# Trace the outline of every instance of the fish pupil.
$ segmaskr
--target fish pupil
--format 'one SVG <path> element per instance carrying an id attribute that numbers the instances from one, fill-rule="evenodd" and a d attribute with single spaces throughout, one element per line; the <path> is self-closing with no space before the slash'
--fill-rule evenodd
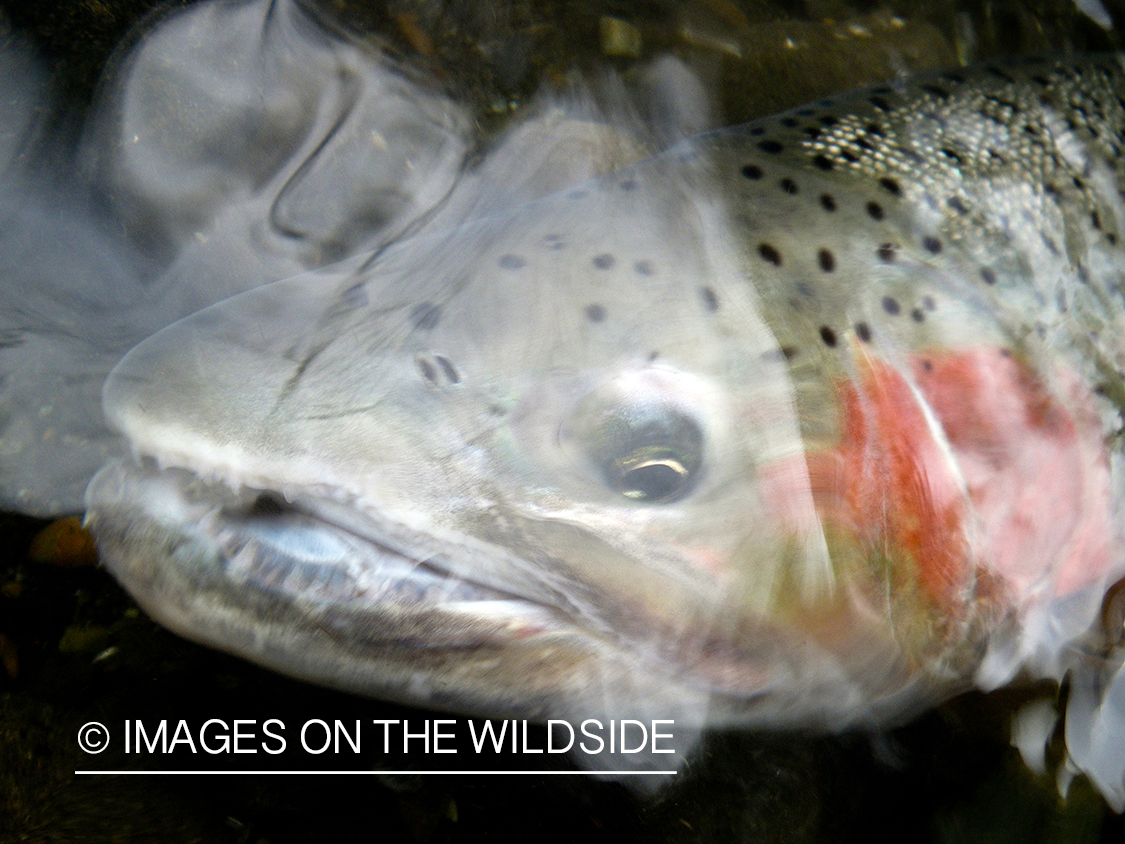
<path id="1" fill-rule="evenodd" d="M 622 495 L 633 500 L 654 502 L 670 499 L 689 481 L 690 473 L 687 467 L 672 454 L 650 453 L 650 449 L 640 449 L 623 461 L 619 461 L 616 467 L 619 473 L 618 486 Z"/>

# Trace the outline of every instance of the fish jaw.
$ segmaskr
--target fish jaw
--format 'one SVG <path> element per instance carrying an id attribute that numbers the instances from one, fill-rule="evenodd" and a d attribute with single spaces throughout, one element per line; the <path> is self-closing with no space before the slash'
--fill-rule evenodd
<path id="1" fill-rule="evenodd" d="M 443 708 L 510 712 L 528 717 L 542 716 L 554 687 L 547 672 L 562 674 L 591 657 L 564 622 L 542 604 L 442 574 L 424 562 L 326 521 L 278 506 L 263 505 L 256 493 L 238 493 L 175 470 L 163 471 L 122 461 L 105 466 L 89 486 L 89 523 L 96 532 L 105 563 L 151 616 L 179 634 L 313 682 Z M 466 679 L 480 684 L 466 689 Z"/>

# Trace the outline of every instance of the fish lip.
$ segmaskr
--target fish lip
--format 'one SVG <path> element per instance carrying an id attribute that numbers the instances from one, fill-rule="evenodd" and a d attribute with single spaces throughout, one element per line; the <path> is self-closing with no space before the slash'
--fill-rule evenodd
<path id="1" fill-rule="evenodd" d="M 244 486 L 235 489 L 225 479 L 210 479 L 181 467 L 160 468 L 152 458 L 113 461 L 99 472 L 87 491 L 87 520 L 98 535 L 112 521 L 127 522 L 133 532 L 158 529 L 201 546 L 192 559 L 198 570 L 172 556 L 163 562 L 134 560 L 121 551 L 103 554 L 107 567 L 131 592 L 145 591 L 138 581 L 149 577 L 154 565 L 177 565 L 185 579 L 250 600 L 254 597 L 286 605 L 303 614 L 351 619 L 391 614 L 395 621 L 438 614 L 449 620 L 440 639 L 419 636 L 415 645 L 453 647 L 571 632 L 574 627 L 547 604 L 514 589 L 471 579 L 441 551 L 424 552 L 427 536 L 388 521 L 382 524 L 348 503 L 316 492 L 275 490 Z M 286 546 L 284 532 L 300 531 L 302 547 Z"/>

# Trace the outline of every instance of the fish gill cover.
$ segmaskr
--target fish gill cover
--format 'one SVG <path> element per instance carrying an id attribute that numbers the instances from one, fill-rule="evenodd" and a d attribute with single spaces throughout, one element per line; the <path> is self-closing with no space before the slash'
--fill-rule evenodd
<path id="1" fill-rule="evenodd" d="M 316 682 L 457 711 L 538 718 L 663 717 L 695 729 L 727 724 L 823 728 L 895 723 L 958 692 L 1030 677 L 1070 681 L 1066 731 L 1071 760 L 1119 811 L 1125 801 L 1125 686 L 1118 620 L 1102 621 L 1103 598 L 1125 570 L 1122 518 L 1122 172 L 1125 72 L 1116 56 L 1026 61 L 919 77 L 817 102 L 745 126 L 678 139 L 707 125 L 697 82 L 674 61 L 657 66 L 654 101 L 678 117 L 649 128 L 617 82 L 549 102 L 487 144 L 475 141 L 465 107 L 292 2 L 211 3 L 166 18 L 121 63 L 79 145 L 91 179 L 56 185 L 29 166 L 6 171 L 3 493 L 9 506 L 40 514 L 86 508 L 106 564 L 152 616 L 185 635 Z M 30 107 L 12 109 L 10 138 L 44 160 L 53 152 Z M 1036 763 L 1053 721 L 1025 717 L 1020 750 Z M 13 99 L 40 97 L 35 77 Z"/>

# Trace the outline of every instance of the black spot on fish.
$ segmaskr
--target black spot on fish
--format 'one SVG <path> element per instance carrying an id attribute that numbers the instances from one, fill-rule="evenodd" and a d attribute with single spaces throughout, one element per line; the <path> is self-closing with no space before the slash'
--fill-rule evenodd
<path id="1" fill-rule="evenodd" d="M 416 363 L 423 378 L 432 384 L 437 384 L 437 371 L 428 358 L 422 357 L 416 358 Z"/>
<path id="2" fill-rule="evenodd" d="M 837 207 L 836 202 L 833 196 L 829 194 L 822 194 L 820 197 L 820 203 L 825 210 L 830 212 L 835 211 Z"/>
<path id="3" fill-rule="evenodd" d="M 884 211 L 881 205 L 873 201 L 869 201 L 866 205 L 866 210 L 870 217 L 875 220 L 881 220 L 884 216 Z"/>
<path id="4" fill-rule="evenodd" d="M 600 323 L 604 321 L 606 317 L 606 310 L 604 306 L 595 303 L 587 306 L 584 311 L 588 320 L 593 323 Z"/>
<path id="5" fill-rule="evenodd" d="M 901 196 L 901 187 L 897 181 L 888 177 L 884 177 L 879 180 L 881 186 L 896 197 Z"/>
<path id="6" fill-rule="evenodd" d="M 819 329 L 819 333 L 822 340 L 828 347 L 835 347 L 837 344 L 837 337 L 833 329 L 828 326 L 821 326 Z"/>
<path id="7" fill-rule="evenodd" d="M 900 312 L 900 306 L 897 300 L 890 296 L 884 296 L 881 302 L 883 310 L 889 315 L 894 316 L 898 315 Z"/>
<path id="8" fill-rule="evenodd" d="M 838 120 L 835 116 L 829 115 L 821 115 L 818 119 L 821 124 L 827 127 L 835 126 L 838 122 Z"/>
<path id="9" fill-rule="evenodd" d="M 818 127 L 813 126 L 803 127 L 803 133 L 808 136 L 811 140 L 815 140 L 819 138 L 823 131 Z"/>
<path id="10" fill-rule="evenodd" d="M 870 103 L 882 111 L 890 111 L 891 107 L 884 97 L 878 96 L 872 96 L 868 98 Z"/>
<path id="11" fill-rule="evenodd" d="M 797 126 L 798 122 L 796 118 L 788 116 L 779 119 L 780 124 L 788 128 L 793 128 Z"/>
<path id="12" fill-rule="evenodd" d="M 758 142 L 758 148 L 767 153 L 774 154 L 782 152 L 784 148 L 782 144 L 774 140 L 768 139 Z"/>
<path id="13" fill-rule="evenodd" d="M 947 147 L 940 148 L 941 153 L 958 164 L 962 163 L 962 156 L 955 151 Z"/>
<path id="14" fill-rule="evenodd" d="M 865 343 L 870 342 L 872 334 L 869 327 L 866 322 L 858 322 L 854 327 L 855 333 L 860 340 Z"/>
<path id="15" fill-rule="evenodd" d="M 924 322 L 925 316 L 922 310 L 918 308 L 911 309 L 911 317 L 915 323 L 920 323 Z"/>
<path id="16" fill-rule="evenodd" d="M 878 247 L 877 252 L 878 257 L 885 263 L 890 263 L 894 261 L 896 256 L 896 248 L 893 244 L 887 243 L 883 243 Z"/>
<path id="17" fill-rule="evenodd" d="M 503 269 L 512 270 L 520 269 L 525 266 L 525 259 L 519 255 L 511 254 L 504 254 L 498 260 L 498 266 Z"/>
<path id="18" fill-rule="evenodd" d="M 565 248 L 566 244 L 563 238 L 560 234 L 548 234 L 543 238 L 545 247 L 552 250 L 560 250 Z"/>
<path id="19" fill-rule="evenodd" d="M 926 250 L 933 254 L 937 254 L 941 252 L 942 248 L 942 244 L 939 238 L 931 236 L 923 237 L 922 245 Z"/>
<path id="20" fill-rule="evenodd" d="M 1039 130 L 1037 127 L 1030 124 L 1026 124 L 1023 128 L 1023 131 L 1030 136 L 1035 137 L 1039 136 Z"/>
<path id="21" fill-rule="evenodd" d="M 622 181 L 620 186 L 622 190 L 627 191 L 631 191 L 635 190 L 637 186 L 637 182 L 631 178 L 626 180 Z"/>
<path id="22" fill-rule="evenodd" d="M 995 285 L 997 280 L 994 272 L 991 268 L 983 267 L 980 270 L 981 279 L 988 285 Z"/>
<path id="23" fill-rule="evenodd" d="M 719 308 L 719 301 L 717 295 L 711 287 L 699 287 L 699 293 L 705 308 L 710 312 L 716 312 Z"/>
<path id="24" fill-rule="evenodd" d="M 749 134 L 753 136 L 759 136 L 765 133 L 765 130 L 764 126 L 756 125 L 749 128 Z"/>
<path id="25" fill-rule="evenodd" d="M 1049 80 L 1045 77 L 1040 75 L 1034 75 L 1029 78 L 1034 82 L 1042 87 L 1049 87 L 1051 84 Z"/>
<path id="26" fill-rule="evenodd" d="M 775 265 L 780 266 L 782 262 L 781 256 L 778 250 L 770 244 L 763 243 L 758 246 L 759 255 L 765 260 Z"/>
<path id="27" fill-rule="evenodd" d="M 592 263 L 596 268 L 604 270 L 611 269 L 615 264 L 615 260 L 614 256 L 608 253 L 602 253 L 592 258 Z"/>
<path id="28" fill-rule="evenodd" d="M 789 346 L 785 346 L 780 349 L 783 356 L 786 360 L 791 361 L 797 357 L 799 350 L 795 347 Z"/>
<path id="29" fill-rule="evenodd" d="M 946 72 L 941 75 L 943 79 L 958 84 L 963 84 L 965 80 L 964 76 L 955 72 Z"/>
<path id="30" fill-rule="evenodd" d="M 923 84 L 919 87 L 924 91 L 945 100 L 950 96 L 949 92 L 945 89 L 939 86 L 930 84 Z"/>
<path id="31" fill-rule="evenodd" d="M 792 179 L 786 178 L 780 179 L 779 186 L 782 191 L 788 194 L 793 195 L 798 193 L 798 186 Z"/>
<path id="32" fill-rule="evenodd" d="M 1101 223 L 1099 214 L 1097 211 L 1093 211 L 1090 216 L 1091 218 L 1091 224 L 1095 230 L 1101 230 Z"/>
<path id="33" fill-rule="evenodd" d="M 424 302 L 415 305 L 411 311 L 411 321 L 416 329 L 426 331 L 431 330 L 437 326 L 439 322 L 441 314 L 441 307 L 432 303 Z"/>
<path id="34" fill-rule="evenodd" d="M 832 272 L 835 268 L 835 259 L 833 253 L 827 249 L 820 249 L 817 254 L 818 259 L 818 263 L 822 271 L 827 272 Z"/>
<path id="35" fill-rule="evenodd" d="M 824 154 L 819 154 L 813 158 L 813 164 L 820 169 L 826 171 L 833 170 L 834 164 L 828 156 Z"/>
<path id="36" fill-rule="evenodd" d="M 841 157 L 846 161 L 850 163 L 854 163 L 859 160 L 857 156 L 848 150 L 845 149 L 840 152 Z"/>
<path id="37" fill-rule="evenodd" d="M 874 123 L 870 123 L 866 125 L 865 129 L 868 134 L 878 137 L 884 137 L 884 129 L 878 124 Z"/>
<path id="38" fill-rule="evenodd" d="M 923 370 L 927 372 L 931 372 L 933 368 L 932 360 L 925 359 L 921 361 L 921 366 Z"/>
<path id="39" fill-rule="evenodd" d="M 744 177 L 751 180 L 758 180 L 762 178 L 763 173 L 760 167 L 750 164 L 751 165 L 746 165 L 742 168 L 741 172 Z"/>
<path id="40" fill-rule="evenodd" d="M 369 302 L 369 297 L 365 288 L 365 283 L 362 281 L 352 285 L 342 292 L 341 297 L 346 308 L 358 308 L 365 307 Z"/>
<path id="41" fill-rule="evenodd" d="M 932 312 L 932 311 L 936 310 L 936 303 L 934 299 L 930 296 L 924 296 L 922 302 L 925 309 Z"/>
<path id="42" fill-rule="evenodd" d="M 953 196 L 955 197 L 948 197 L 947 204 L 949 208 L 960 214 L 964 214 L 968 212 L 968 208 L 964 204 L 960 198 Z"/>
<path id="43" fill-rule="evenodd" d="M 647 276 L 653 275 L 655 271 L 654 265 L 649 260 L 641 260 L 634 263 L 634 270 L 638 275 Z"/>

